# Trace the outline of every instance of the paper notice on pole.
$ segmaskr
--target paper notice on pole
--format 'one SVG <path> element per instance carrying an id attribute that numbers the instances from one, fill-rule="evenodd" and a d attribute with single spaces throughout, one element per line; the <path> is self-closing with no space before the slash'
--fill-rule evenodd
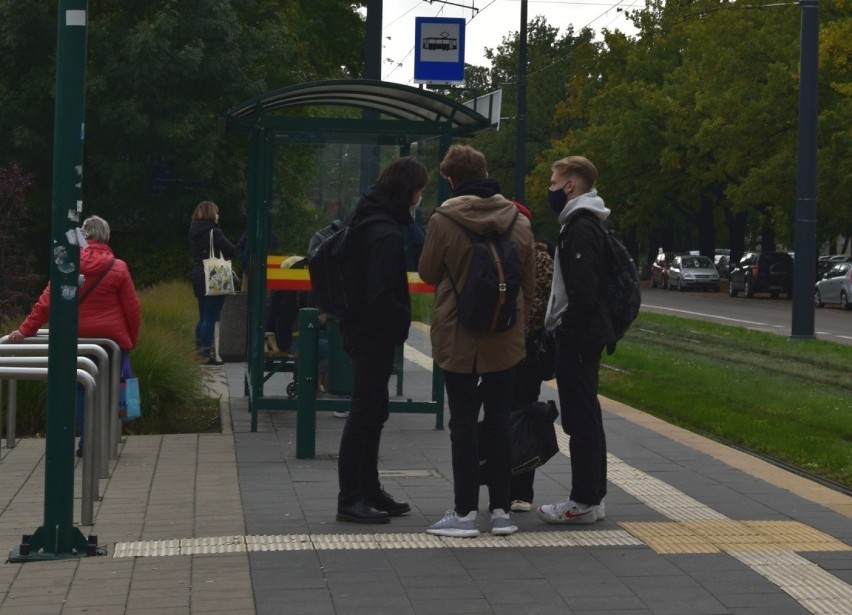
<path id="1" fill-rule="evenodd" d="M 86 10 L 66 10 L 66 26 L 86 26 Z"/>

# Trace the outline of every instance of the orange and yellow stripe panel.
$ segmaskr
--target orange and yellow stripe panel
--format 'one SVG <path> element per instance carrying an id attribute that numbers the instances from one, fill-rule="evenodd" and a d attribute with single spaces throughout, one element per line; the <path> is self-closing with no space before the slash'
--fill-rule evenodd
<path id="1" fill-rule="evenodd" d="M 295 269 L 291 268 L 281 268 L 281 263 L 291 257 L 271 255 L 267 257 L 266 286 L 268 290 L 285 291 L 308 291 L 312 289 L 308 268 Z M 434 287 L 422 281 L 417 272 L 407 272 L 409 292 L 413 294 L 430 294 L 434 292 Z"/>

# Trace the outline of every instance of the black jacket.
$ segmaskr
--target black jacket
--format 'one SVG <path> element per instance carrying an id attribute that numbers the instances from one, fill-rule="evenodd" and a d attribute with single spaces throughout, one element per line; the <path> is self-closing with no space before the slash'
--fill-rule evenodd
<path id="1" fill-rule="evenodd" d="M 232 259 L 236 254 L 236 249 L 226 238 L 217 224 L 208 220 L 193 220 L 190 225 L 189 234 L 193 263 L 191 277 L 194 295 L 198 297 L 205 297 L 204 269 L 202 261 L 210 256 L 209 251 L 210 233 L 213 232 L 214 252 L 226 259 Z"/>
<path id="2" fill-rule="evenodd" d="M 569 303 L 561 317 L 556 333 L 560 340 L 580 352 L 596 351 L 616 342 L 612 323 L 602 295 L 605 281 L 605 270 L 607 247 L 603 227 L 592 212 L 580 211 L 571 218 L 560 234 L 558 242 L 558 255 Z M 579 259 L 572 258 L 577 254 L 583 254 L 585 258 Z"/>
<path id="3" fill-rule="evenodd" d="M 359 200 L 352 222 L 353 230 L 352 243 L 346 248 L 351 260 L 351 274 L 354 278 L 356 290 L 352 306 L 340 326 L 345 336 L 367 336 L 379 343 L 402 344 L 407 338 L 411 320 L 410 298 L 406 270 L 406 259 L 404 243 L 400 225 L 408 225 L 412 222 L 407 205 L 393 202 L 387 194 L 373 188 Z M 381 219 L 366 220 L 367 217 L 382 215 Z"/>

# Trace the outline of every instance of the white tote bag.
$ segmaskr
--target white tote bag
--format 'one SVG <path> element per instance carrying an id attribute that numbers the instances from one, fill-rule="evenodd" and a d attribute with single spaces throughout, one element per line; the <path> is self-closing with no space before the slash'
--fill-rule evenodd
<path id="1" fill-rule="evenodd" d="M 217 256 L 214 252 L 213 232 L 211 229 L 210 238 L 209 258 L 203 260 L 203 265 L 205 280 L 205 295 L 210 296 L 231 295 L 235 294 L 232 266 L 231 262 L 222 258 L 221 253 Z"/>

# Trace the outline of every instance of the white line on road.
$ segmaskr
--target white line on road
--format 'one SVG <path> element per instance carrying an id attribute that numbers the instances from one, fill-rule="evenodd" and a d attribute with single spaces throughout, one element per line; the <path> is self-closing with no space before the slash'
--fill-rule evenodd
<path id="1" fill-rule="evenodd" d="M 714 319 L 727 321 L 744 324 L 775 328 L 786 328 L 786 326 L 778 325 L 773 325 L 768 323 L 731 318 L 710 314 L 655 305 L 644 304 L 640 307 L 666 311 L 675 312 L 695 316 L 699 316 Z"/>

